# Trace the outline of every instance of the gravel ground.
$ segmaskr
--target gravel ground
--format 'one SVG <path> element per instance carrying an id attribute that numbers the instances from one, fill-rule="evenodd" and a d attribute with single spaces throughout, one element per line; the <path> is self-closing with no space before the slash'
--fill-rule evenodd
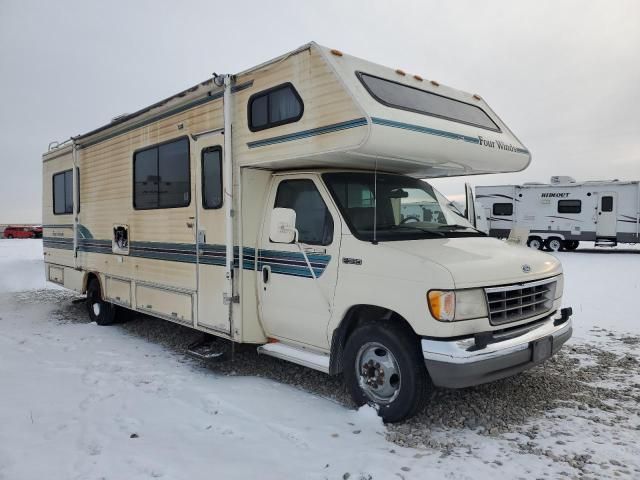
<path id="1" fill-rule="evenodd" d="M 478 438 L 489 437 L 505 440 L 510 447 L 503 457 L 506 462 L 516 454 L 533 454 L 552 462 L 567 464 L 567 475 L 574 478 L 625 477 L 640 478 L 640 460 L 634 466 L 612 458 L 602 459 L 596 448 L 573 452 L 569 447 L 575 435 L 589 435 L 596 444 L 606 443 L 606 435 L 600 440 L 603 428 L 612 433 L 621 449 L 629 445 L 631 439 L 640 440 L 640 337 L 619 335 L 603 329 L 592 330 L 593 337 L 600 337 L 597 342 L 586 344 L 574 340 L 548 362 L 514 377 L 482 386 L 460 390 L 433 389 L 425 411 L 408 421 L 387 426 L 387 438 L 400 446 L 439 450 L 442 455 L 451 455 L 467 448 L 470 454 Z M 232 361 L 204 363 L 184 355 L 187 346 L 202 337 L 202 333 L 165 321 L 144 316 L 136 316 L 128 322 L 111 327 L 122 329 L 131 335 L 164 345 L 176 355 L 223 375 L 254 376 L 272 379 L 329 399 L 349 407 L 354 407 L 344 388 L 341 376 L 331 377 L 315 371 L 269 357 L 257 355 L 255 346 L 236 344 Z M 60 307 L 52 313 L 53 320 L 61 322 L 89 322 L 83 303 L 73 303 L 78 297 L 68 291 L 43 290 L 20 293 L 13 297 L 20 303 L 52 303 Z M 217 340 L 220 346 L 230 359 L 230 342 Z"/>

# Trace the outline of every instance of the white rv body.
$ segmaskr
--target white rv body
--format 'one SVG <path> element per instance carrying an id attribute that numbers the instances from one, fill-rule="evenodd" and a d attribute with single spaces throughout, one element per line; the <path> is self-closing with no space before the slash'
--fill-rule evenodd
<path id="1" fill-rule="evenodd" d="M 520 185 L 480 186 L 476 187 L 476 199 L 481 203 L 489 222 L 489 235 L 505 239 L 513 228 L 529 228 L 529 242 L 537 246 L 548 245 L 556 239 L 555 246 L 559 243 L 562 248 L 574 249 L 579 241 L 592 241 L 600 245 L 614 246 L 618 243 L 640 243 L 640 181 L 595 181 L 577 182 L 569 177 L 553 177 L 550 184 L 528 183 Z"/>
<path id="2" fill-rule="evenodd" d="M 530 153 L 479 96 L 466 93 L 310 43 L 285 55 L 235 75 L 217 77 L 51 149 L 43 155 L 44 254 L 47 280 L 86 294 L 90 314 L 98 323 L 111 323 L 118 308 L 139 311 L 237 342 L 257 344 L 259 351 L 332 374 L 343 372 L 357 402 L 374 401 L 387 421 L 413 415 L 421 403 L 428 373 L 436 385 L 459 387 L 491 381 L 536 365 L 556 352 L 572 333 L 568 310 L 561 311 L 563 284 L 561 264 L 553 257 L 487 238 L 447 207 L 445 198 L 417 178 L 520 171 L 530 163 Z M 403 223 L 402 215 L 418 205 L 429 205 L 435 213 Z"/>

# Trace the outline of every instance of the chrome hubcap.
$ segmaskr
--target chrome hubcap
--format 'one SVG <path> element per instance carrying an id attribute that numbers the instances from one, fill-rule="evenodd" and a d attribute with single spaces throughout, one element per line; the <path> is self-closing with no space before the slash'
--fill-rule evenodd
<path id="1" fill-rule="evenodd" d="M 387 404 L 392 402 L 397 396 L 400 390 L 401 381 L 400 372 L 397 361 L 389 350 L 381 344 L 375 342 L 371 342 L 362 346 L 358 352 L 356 359 L 356 368 L 360 387 L 369 399 L 378 404 Z"/>
<path id="2" fill-rule="evenodd" d="M 98 316 L 100 315 L 101 307 L 99 303 L 95 302 L 96 303 L 93 303 L 92 307 L 94 314 L 94 315 Z"/>

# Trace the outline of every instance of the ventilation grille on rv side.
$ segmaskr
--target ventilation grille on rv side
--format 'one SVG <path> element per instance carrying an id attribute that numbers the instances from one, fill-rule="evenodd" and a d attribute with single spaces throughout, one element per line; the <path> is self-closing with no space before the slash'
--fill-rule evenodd
<path id="1" fill-rule="evenodd" d="M 551 310 L 555 295 L 556 281 L 552 279 L 485 289 L 489 311 L 489 320 L 492 325 L 499 325 L 522 320 L 543 314 Z"/>

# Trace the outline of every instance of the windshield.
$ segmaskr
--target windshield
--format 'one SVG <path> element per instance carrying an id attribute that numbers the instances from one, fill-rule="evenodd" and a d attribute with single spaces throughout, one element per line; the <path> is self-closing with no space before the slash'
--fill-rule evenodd
<path id="1" fill-rule="evenodd" d="M 353 234 L 359 239 L 369 241 L 390 241 L 459 236 L 485 236 L 481 232 L 477 231 L 462 215 L 451 208 L 447 199 L 426 182 L 402 175 L 378 174 L 376 183 L 374 173 L 363 172 L 324 173 L 323 178 Z M 374 207 L 377 192 L 376 218 L 374 223 Z"/>

